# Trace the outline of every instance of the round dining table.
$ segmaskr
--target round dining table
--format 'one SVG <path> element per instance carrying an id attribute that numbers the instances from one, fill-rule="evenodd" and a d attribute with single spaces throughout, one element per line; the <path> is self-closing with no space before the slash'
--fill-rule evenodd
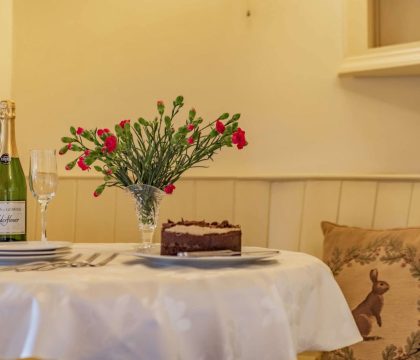
<path id="1" fill-rule="evenodd" d="M 148 360 L 295 360 L 299 351 L 327 351 L 347 346 L 362 340 L 349 308 L 330 270 L 321 260 L 304 253 L 282 251 L 274 256 L 250 262 L 224 261 L 163 262 L 155 259 L 145 259 L 135 255 L 135 244 L 121 243 L 110 244 L 92 243 L 74 243 L 72 253 L 82 253 L 82 260 L 97 251 L 101 254 L 98 260 L 112 253 L 120 254 L 105 266 L 62 267 L 47 271 L 0 271 L 0 360 L 34 356 L 45 359 L 73 360 L 78 359 L 119 360 L 141 359 Z"/>

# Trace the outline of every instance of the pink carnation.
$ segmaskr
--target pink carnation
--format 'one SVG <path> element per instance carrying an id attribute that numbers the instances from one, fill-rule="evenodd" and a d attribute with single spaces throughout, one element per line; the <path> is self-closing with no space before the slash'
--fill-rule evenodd
<path id="1" fill-rule="evenodd" d="M 219 120 L 217 120 L 216 123 L 216 130 L 218 133 L 223 134 L 225 130 L 225 125 Z"/>
<path id="2" fill-rule="evenodd" d="M 237 145 L 237 149 L 241 149 L 248 144 L 245 138 L 245 131 L 244 131 L 240 128 L 238 128 L 237 131 L 232 134 L 232 143 Z"/>
<path id="3" fill-rule="evenodd" d="M 85 159 L 84 157 L 80 157 L 78 161 L 77 160 L 77 164 L 83 171 L 87 170 L 90 170 L 90 166 L 89 166 L 85 163 Z"/>
<path id="4" fill-rule="evenodd" d="M 109 135 L 105 140 L 104 144 L 107 152 L 109 153 L 114 152 L 117 146 L 117 137 L 114 135 Z"/>
<path id="5" fill-rule="evenodd" d="M 169 184 L 164 187 L 164 192 L 167 194 L 172 194 L 176 187 L 172 184 Z"/>
<path id="6" fill-rule="evenodd" d="M 123 128 L 125 127 L 125 124 L 130 123 L 130 120 L 122 120 L 119 124 L 120 127 Z"/>

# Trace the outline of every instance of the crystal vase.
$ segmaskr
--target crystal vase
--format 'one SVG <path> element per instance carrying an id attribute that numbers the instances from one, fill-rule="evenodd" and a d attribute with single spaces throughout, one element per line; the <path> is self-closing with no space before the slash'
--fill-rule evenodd
<path id="1" fill-rule="evenodd" d="M 149 250 L 152 244 L 153 236 L 158 220 L 160 203 L 165 193 L 161 190 L 153 186 L 142 184 L 134 184 L 127 187 L 126 188 L 135 201 L 136 212 L 138 220 L 138 223 L 141 234 L 141 240 L 139 248 L 141 250 Z"/>

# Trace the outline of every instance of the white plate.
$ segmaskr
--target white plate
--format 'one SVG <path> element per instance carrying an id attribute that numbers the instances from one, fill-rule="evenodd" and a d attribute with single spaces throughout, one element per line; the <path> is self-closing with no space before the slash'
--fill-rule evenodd
<path id="1" fill-rule="evenodd" d="M 8 256 L 4 256 L 0 257 L 0 264 L 4 263 L 15 262 L 24 262 L 35 261 L 53 259 L 63 257 L 68 255 L 68 253 L 60 253 L 62 254 L 44 255 L 23 256 L 13 256 L 15 255 Z"/>
<path id="2" fill-rule="evenodd" d="M 69 253 L 71 252 L 71 248 L 65 247 L 67 248 L 63 248 L 55 250 L 51 250 L 23 251 L 2 251 L 0 248 L 0 259 L 6 256 L 6 257 L 11 256 L 21 256 L 42 255 L 52 255 L 56 254 L 56 255 Z"/>
<path id="3" fill-rule="evenodd" d="M 44 243 L 40 241 L 23 241 L 21 242 L 14 242 L 0 243 L 0 251 L 4 252 L 5 251 L 39 251 L 54 250 L 66 247 L 71 247 L 73 243 L 65 241 L 48 241 Z"/>
<path id="4" fill-rule="evenodd" d="M 252 252 L 263 251 L 266 253 L 261 253 L 243 254 L 239 256 L 222 256 L 200 257 L 169 256 L 165 255 L 160 255 L 160 244 L 156 244 L 147 252 L 138 251 L 130 254 L 158 264 L 191 265 L 232 265 L 249 263 L 279 255 L 278 250 L 258 247 L 242 247 L 242 252 Z M 272 250 L 272 254 L 266 252 Z"/>

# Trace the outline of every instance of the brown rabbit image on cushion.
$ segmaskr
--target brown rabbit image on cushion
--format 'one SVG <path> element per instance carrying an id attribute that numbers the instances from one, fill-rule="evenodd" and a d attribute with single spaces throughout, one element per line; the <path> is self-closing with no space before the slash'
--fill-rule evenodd
<path id="1" fill-rule="evenodd" d="M 330 222 L 322 222 L 322 229 L 325 237 L 324 246 L 324 260 L 330 268 L 348 303 L 360 332 L 366 340 L 352 346 L 323 354 L 322 360 L 409 360 L 420 360 L 420 290 L 420 227 L 380 230 L 338 225 Z"/>
<path id="2" fill-rule="evenodd" d="M 378 270 L 373 268 L 370 272 L 370 279 L 372 283 L 372 290 L 362 302 L 352 311 L 355 321 L 364 340 L 377 340 L 381 337 L 373 336 L 367 336 L 371 333 L 374 317 L 378 326 L 382 326 L 381 312 L 384 304 L 383 294 L 388 291 L 390 287 L 387 282 L 378 280 Z"/>

